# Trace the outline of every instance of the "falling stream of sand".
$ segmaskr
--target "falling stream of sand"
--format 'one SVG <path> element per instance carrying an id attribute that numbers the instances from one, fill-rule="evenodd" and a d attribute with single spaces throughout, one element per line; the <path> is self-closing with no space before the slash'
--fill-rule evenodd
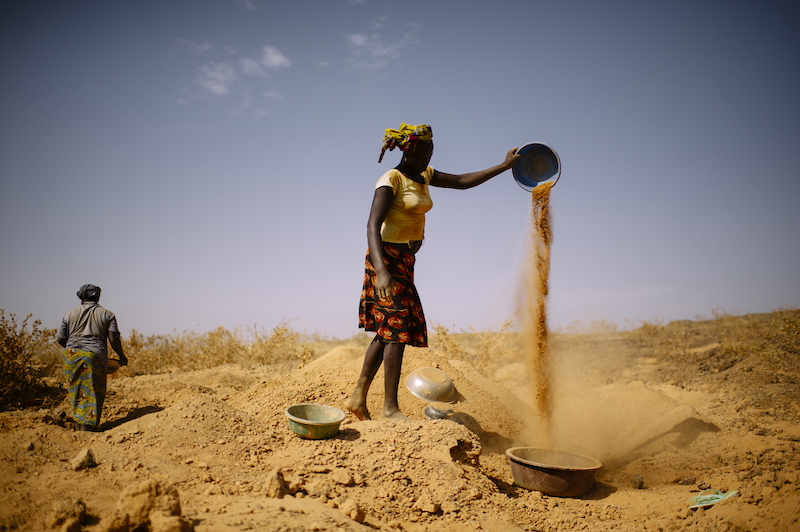
<path id="1" fill-rule="evenodd" d="M 523 303 L 523 330 L 530 379 L 535 395 L 534 400 L 540 419 L 541 424 L 539 436 L 542 444 L 549 446 L 552 438 L 551 429 L 552 400 L 551 393 L 551 376 L 548 347 L 548 338 L 546 314 L 546 303 L 548 292 L 548 281 L 550 266 L 550 248 L 552 237 L 552 230 L 549 200 L 553 182 L 544 182 L 532 189 L 532 202 L 531 239 L 525 275 L 525 291 Z"/>

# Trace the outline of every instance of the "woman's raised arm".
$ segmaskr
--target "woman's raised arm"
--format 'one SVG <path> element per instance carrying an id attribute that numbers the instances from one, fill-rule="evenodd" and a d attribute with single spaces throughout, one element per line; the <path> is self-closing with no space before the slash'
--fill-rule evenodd
<path id="1" fill-rule="evenodd" d="M 516 152 L 516 147 L 508 151 L 503 163 L 499 165 L 480 171 L 457 175 L 444 173 L 435 171 L 429 185 L 443 188 L 466 189 L 479 185 L 492 178 L 509 169 L 520 156 Z"/>

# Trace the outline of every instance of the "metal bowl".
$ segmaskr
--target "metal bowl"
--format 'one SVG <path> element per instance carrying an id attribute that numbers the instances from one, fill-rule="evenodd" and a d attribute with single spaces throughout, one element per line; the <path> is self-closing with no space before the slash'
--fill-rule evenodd
<path id="1" fill-rule="evenodd" d="M 415 396 L 423 400 L 430 402 L 440 402 L 449 403 L 455 401 L 455 388 L 452 381 L 449 376 L 439 369 L 430 367 L 421 367 L 411 372 L 406 378 L 405 383 L 408 390 Z"/>
<path id="2" fill-rule="evenodd" d="M 305 403 L 291 406 L 286 409 L 286 412 L 291 430 L 302 438 L 311 439 L 324 439 L 329 438 L 338 433 L 340 424 L 345 418 L 345 413 L 336 408 L 324 405 Z"/>
<path id="3" fill-rule="evenodd" d="M 556 182 L 560 176 L 561 168 L 560 158 L 556 152 L 546 144 L 538 142 L 531 142 L 516 150 L 520 156 L 511 167 L 514 178 L 520 187 L 529 192 L 540 183 L 555 178 Z"/>
<path id="4" fill-rule="evenodd" d="M 505 454 L 509 458 L 512 475 L 516 484 L 524 488 L 541 492 L 546 495 L 562 497 L 574 497 L 582 495 L 589 491 L 593 483 L 596 472 L 603 464 L 597 460 L 576 454 L 559 451 L 526 447 L 514 447 L 506 450 Z"/>
<path id="5" fill-rule="evenodd" d="M 435 402 L 427 404 L 423 409 L 423 414 L 429 419 L 446 419 L 449 415 L 454 414 L 454 410 L 450 404 L 441 402 Z"/>

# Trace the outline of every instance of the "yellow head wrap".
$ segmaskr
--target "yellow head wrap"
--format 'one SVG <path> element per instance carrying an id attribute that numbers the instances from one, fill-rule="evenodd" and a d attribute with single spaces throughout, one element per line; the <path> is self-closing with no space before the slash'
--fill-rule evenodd
<path id="1" fill-rule="evenodd" d="M 410 153 L 414 151 L 418 141 L 432 141 L 432 128 L 428 125 L 419 125 L 413 126 L 402 123 L 399 130 L 393 129 L 386 129 L 381 153 L 379 159 L 379 163 L 381 162 L 384 154 L 387 149 L 390 151 L 397 147 L 403 152 Z"/>

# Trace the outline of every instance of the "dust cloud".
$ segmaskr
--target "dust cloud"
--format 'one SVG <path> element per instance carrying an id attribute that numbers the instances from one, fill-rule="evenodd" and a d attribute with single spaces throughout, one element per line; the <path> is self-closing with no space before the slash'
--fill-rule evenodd
<path id="1" fill-rule="evenodd" d="M 520 311 L 528 382 L 520 395 L 535 411 L 537 419 L 529 420 L 525 431 L 519 435 L 517 445 L 529 445 L 577 453 L 611 463 L 623 464 L 647 452 L 658 452 L 657 446 L 665 447 L 682 434 L 679 428 L 695 417 L 694 411 L 659 390 L 648 386 L 640 380 L 629 379 L 624 366 L 614 369 L 624 359 L 630 359 L 632 352 L 621 353 L 620 342 L 613 342 L 613 349 L 597 341 L 588 350 L 583 342 L 580 347 L 563 341 L 556 347 L 550 345 L 547 324 L 547 301 L 549 289 L 550 251 L 553 236 L 550 197 L 553 181 L 537 185 L 532 191 L 530 243 L 523 271 L 524 286 Z M 608 370 L 616 377 L 608 379 Z"/>

